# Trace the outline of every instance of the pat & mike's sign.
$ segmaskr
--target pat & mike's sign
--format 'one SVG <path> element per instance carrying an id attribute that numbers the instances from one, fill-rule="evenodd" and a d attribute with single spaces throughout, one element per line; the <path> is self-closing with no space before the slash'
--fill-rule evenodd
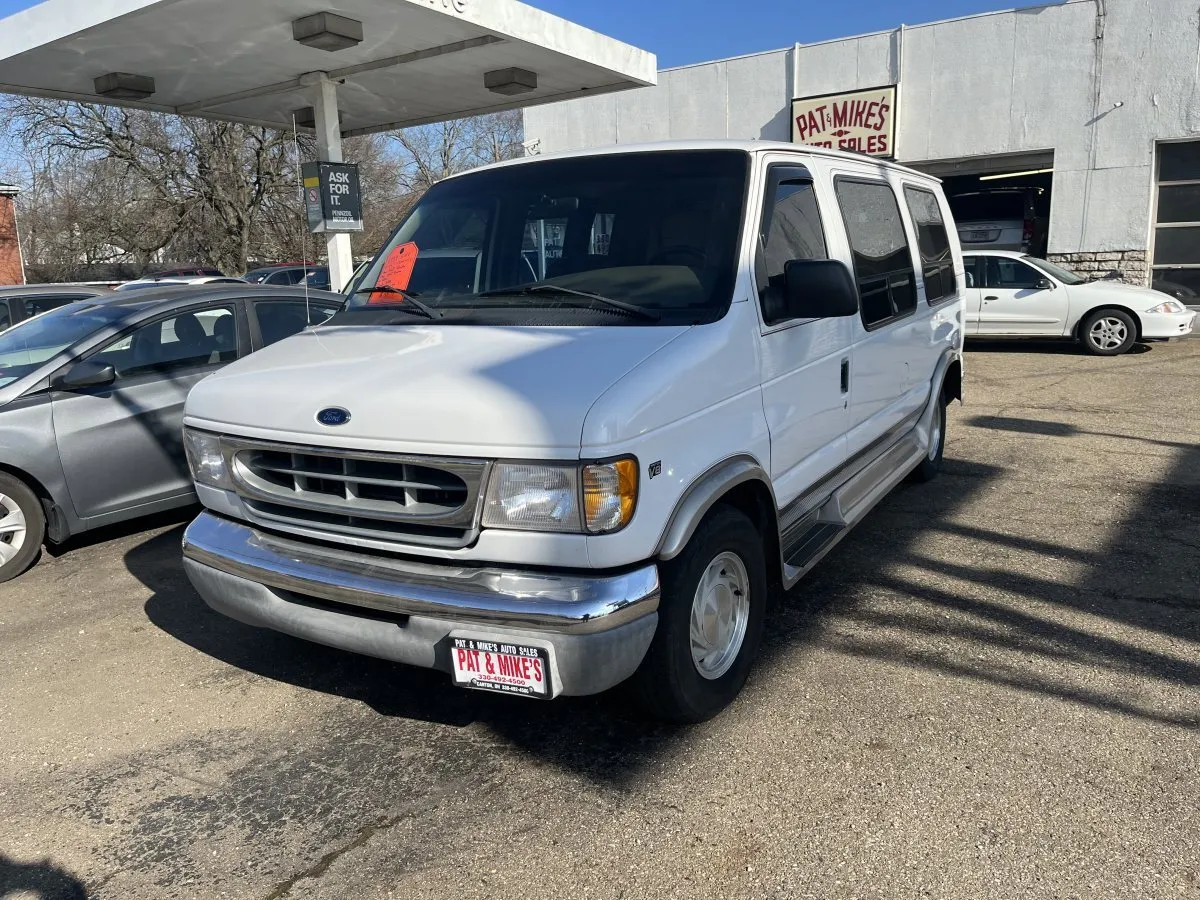
<path id="1" fill-rule="evenodd" d="M 807 145 L 852 151 L 874 156 L 889 157 L 894 155 L 896 87 L 893 85 L 860 91 L 794 99 L 792 106 L 792 126 L 793 142 Z"/>

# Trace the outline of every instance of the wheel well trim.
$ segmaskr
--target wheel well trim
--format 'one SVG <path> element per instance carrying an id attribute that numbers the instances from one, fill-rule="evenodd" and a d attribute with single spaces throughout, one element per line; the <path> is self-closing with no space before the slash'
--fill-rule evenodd
<path id="1" fill-rule="evenodd" d="M 70 536 L 71 532 L 69 520 L 52 493 L 40 480 L 30 473 L 16 466 L 0 462 L 0 471 L 21 481 L 31 490 L 41 503 L 46 519 L 47 534 L 56 542 L 64 540 Z"/>
<path id="2" fill-rule="evenodd" d="M 658 559 L 669 560 L 681 553 L 707 513 L 731 491 L 742 484 L 754 481 L 761 482 L 770 496 L 777 517 L 778 509 L 769 475 L 755 458 L 747 454 L 739 454 L 718 462 L 692 481 L 679 499 L 657 544 L 654 555 Z"/>

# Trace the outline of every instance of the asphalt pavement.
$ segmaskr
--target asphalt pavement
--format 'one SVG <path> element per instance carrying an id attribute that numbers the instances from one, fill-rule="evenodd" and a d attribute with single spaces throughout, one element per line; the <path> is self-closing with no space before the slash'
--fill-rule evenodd
<path id="1" fill-rule="evenodd" d="M 1200 340 L 1105 360 L 1056 344 L 987 344 L 968 348 L 966 403 L 951 410 L 945 471 L 933 484 L 901 486 L 771 613 L 767 648 L 742 698 L 717 720 L 693 728 L 666 728 L 639 719 L 624 694 L 544 703 L 458 691 L 442 675 L 353 656 L 244 626 L 210 612 L 186 583 L 178 558 L 184 515 L 96 535 L 50 558 L 0 591 L 0 899 L 61 898 L 667 898 L 1200 898 Z"/>

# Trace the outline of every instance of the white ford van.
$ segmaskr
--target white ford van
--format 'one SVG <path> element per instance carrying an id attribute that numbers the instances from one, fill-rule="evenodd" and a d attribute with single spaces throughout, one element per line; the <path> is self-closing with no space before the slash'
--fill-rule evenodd
<path id="1" fill-rule="evenodd" d="M 209 606 L 246 623 L 373 656 L 445 671 L 457 685 L 537 698 L 596 693 L 630 679 L 651 710 L 671 720 L 698 721 L 714 715 L 739 693 L 759 646 L 768 592 L 794 584 L 903 478 L 932 478 L 941 463 L 948 401 L 961 397 L 964 275 L 957 236 L 939 183 L 912 170 L 855 155 L 760 142 L 688 142 L 592 151 L 504 163 L 445 180 L 427 191 L 379 255 L 345 310 L 326 323 L 233 364 L 194 388 L 186 405 L 186 445 L 204 511 L 185 533 L 186 572 Z"/>

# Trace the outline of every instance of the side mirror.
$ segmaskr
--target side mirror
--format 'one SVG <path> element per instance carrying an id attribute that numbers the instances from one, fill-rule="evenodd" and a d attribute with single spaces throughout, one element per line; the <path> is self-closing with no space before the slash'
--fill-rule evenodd
<path id="1" fill-rule="evenodd" d="M 838 260 L 821 259 L 817 260 L 802 259 L 789 261 L 785 266 L 787 318 L 821 318 L 842 317 L 856 315 L 859 310 L 858 295 L 854 279 L 846 265 Z"/>
<path id="2" fill-rule="evenodd" d="M 110 384 L 116 380 L 116 373 L 113 365 L 93 360 L 86 360 L 76 364 L 59 379 L 58 387 L 66 390 L 79 389 Z"/>
<path id="3" fill-rule="evenodd" d="M 1055 285 L 1053 281 L 1047 277 L 1043 277 L 1036 282 L 1035 287 L 1038 290 L 1051 290 L 1055 289 Z"/>

